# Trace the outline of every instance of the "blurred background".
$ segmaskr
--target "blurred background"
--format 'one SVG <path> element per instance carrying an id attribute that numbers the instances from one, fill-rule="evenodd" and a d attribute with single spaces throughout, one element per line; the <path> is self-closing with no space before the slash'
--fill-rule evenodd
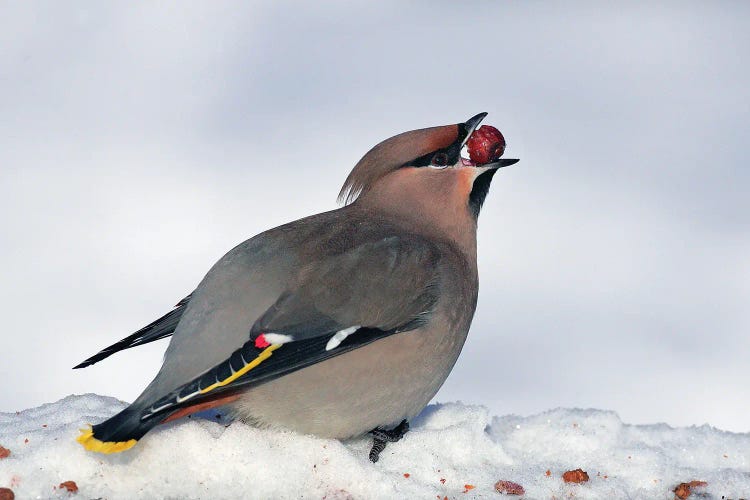
<path id="1" fill-rule="evenodd" d="M 523 161 L 497 175 L 479 220 L 480 300 L 471 333 L 456 368 L 435 400 L 483 404 L 495 414 L 530 414 L 561 406 L 610 409 L 630 423 L 709 424 L 726 430 L 750 431 L 747 409 L 750 405 L 750 172 L 747 155 L 750 106 L 750 3 L 461 2 L 272 2 L 260 3 L 2 2 L 0 10 L 0 411 L 22 410 L 75 393 L 94 392 L 132 401 L 157 372 L 167 341 L 127 351 L 85 370 L 70 370 L 76 363 L 160 316 L 195 287 L 213 263 L 236 244 L 265 229 L 336 206 L 336 195 L 350 169 L 372 145 L 403 130 L 460 122 L 483 110 L 509 141 L 506 155 Z"/>

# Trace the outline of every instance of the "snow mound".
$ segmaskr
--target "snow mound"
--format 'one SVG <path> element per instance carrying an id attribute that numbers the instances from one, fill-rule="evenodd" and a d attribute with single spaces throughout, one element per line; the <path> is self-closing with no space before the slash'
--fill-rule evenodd
<path id="1" fill-rule="evenodd" d="M 672 428 L 664 424 L 641 426 L 623 424 L 615 413 L 596 410 L 555 410 L 529 417 L 508 416 L 492 418 L 485 408 L 457 403 L 430 405 L 412 424 L 412 430 L 401 442 L 388 445 L 377 465 L 367 461 L 370 440 L 362 438 L 344 443 L 275 430 L 261 430 L 236 422 L 222 422 L 220 418 L 191 418 L 167 424 L 149 433 L 133 449 L 112 456 L 87 452 L 74 440 L 81 426 L 102 421 L 127 405 L 121 401 L 91 394 L 67 397 L 57 402 L 16 413 L 0 413 L 0 445 L 10 450 L 9 457 L 0 459 L 0 487 L 12 488 L 17 498 L 66 498 L 74 495 L 58 485 L 65 481 L 76 481 L 81 498 L 131 499 L 136 498 L 327 498 L 500 498 L 493 485 L 499 480 L 513 481 L 524 486 L 527 498 L 598 498 L 673 499 L 675 485 L 693 480 L 707 481 L 708 485 L 693 490 L 704 498 L 746 498 L 750 496 L 750 434 L 735 434 L 708 427 Z M 561 477 L 565 471 L 581 467 L 591 479 L 583 484 L 564 483 Z"/>

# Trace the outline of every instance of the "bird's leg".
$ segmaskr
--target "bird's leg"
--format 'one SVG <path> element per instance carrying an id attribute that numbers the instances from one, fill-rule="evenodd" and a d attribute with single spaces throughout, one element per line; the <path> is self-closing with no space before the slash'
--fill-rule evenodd
<path id="1" fill-rule="evenodd" d="M 402 420 L 400 424 L 391 430 L 387 430 L 379 428 L 370 431 L 374 438 L 386 442 L 398 442 L 409 430 L 409 425 L 407 420 Z"/>
<path id="2" fill-rule="evenodd" d="M 369 459 L 374 463 L 378 461 L 380 453 L 384 450 L 388 442 L 398 442 L 409 430 L 409 424 L 406 420 L 402 420 L 402 422 L 392 430 L 387 430 L 379 428 L 376 428 L 369 432 L 373 435 L 373 445 L 369 454 Z"/>

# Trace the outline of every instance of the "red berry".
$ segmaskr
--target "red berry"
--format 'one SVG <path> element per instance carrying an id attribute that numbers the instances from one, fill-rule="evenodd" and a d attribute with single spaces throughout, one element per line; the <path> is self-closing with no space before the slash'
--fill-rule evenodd
<path id="1" fill-rule="evenodd" d="M 479 165 L 485 164 L 498 159 L 503 155 L 506 144 L 505 139 L 498 129 L 488 125 L 484 125 L 474 131 L 467 142 L 467 146 L 470 159 L 475 163 Z"/>

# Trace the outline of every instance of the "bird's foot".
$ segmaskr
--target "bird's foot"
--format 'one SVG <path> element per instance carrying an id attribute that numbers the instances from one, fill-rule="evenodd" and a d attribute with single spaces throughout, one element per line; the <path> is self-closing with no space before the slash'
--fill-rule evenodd
<path id="1" fill-rule="evenodd" d="M 409 430 L 409 424 L 407 420 L 403 420 L 398 426 L 391 430 L 387 430 L 379 428 L 376 428 L 369 432 L 373 435 L 373 444 L 369 456 L 370 461 L 374 463 L 378 461 L 380 453 L 385 449 L 387 443 L 392 442 L 398 442 Z"/>

